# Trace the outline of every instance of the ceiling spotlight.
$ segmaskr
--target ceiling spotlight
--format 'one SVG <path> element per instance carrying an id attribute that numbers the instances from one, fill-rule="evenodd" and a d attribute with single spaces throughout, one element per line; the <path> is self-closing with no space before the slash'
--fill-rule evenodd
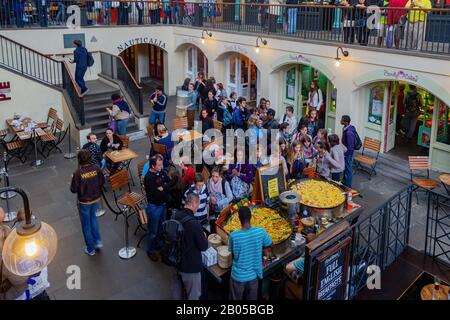
<path id="1" fill-rule="evenodd" d="M 337 49 L 335 61 L 335 66 L 338 67 L 340 66 L 341 62 L 342 59 L 339 56 L 339 51 L 341 51 L 341 52 L 344 57 L 348 57 L 349 56 L 349 52 L 347 50 L 343 50 L 343 48 L 342 47 L 338 47 Z"/>
<path id="2" fill-rule="evenodd" d="M 207 31 L 208 30 L 202 30 L 202 34 L 201 39 L 202 44 L 205 44 L 205 40 L 204 33 L 205 35 L 205 32 L 208 37 L 212 37 L 212 33 Z"/>
<path id="3" fill-rule="evenodd" d="M 261 42 L 263 45 L 267 45 L 267 40 L 265 40 L 260 36 L 258 36 L 256 40 L 255 52 L 258 53 L 260 52 L 260 49 L 259 40 L 261 40 Z"/>

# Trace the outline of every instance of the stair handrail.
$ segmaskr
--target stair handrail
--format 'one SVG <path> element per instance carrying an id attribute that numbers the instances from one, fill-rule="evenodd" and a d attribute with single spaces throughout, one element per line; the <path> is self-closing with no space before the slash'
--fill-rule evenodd
<path id="1" fill-rule="evenodd" d="M 39 56 L 60 66 L 60 73 L 62 73 L 55 78 L 61 81 L 55 81 L 58 83 L 49 82 L 43 79 L 28 73 L 21 73 L 34 79 L 44 83 L 49 84 L 55 87 L 64 89 L 68 92 L 72 105 L 75 109 L 79 118 L 81 125 L 85 125 L 84 112 L 84 102 L 79 88 L 76 82 L 71 73 L 66 61 L 57 60 L 9 38 L 3 35 L 0 35 L 0 39 L 3 39 L 8 42 L 11 42 L 22 50 L 22 48 L 30 51 Z M 20 56 L 21 62 L 20 64 L 23 69 L 23 58 L 21 53 Z M 12 65 L 8 65 L 4 63 L 8 67 L 13 70 L 17 70 Z"/>
<path id="2" fill-rule="evenodd" d="M 102 51 L 100 51 L 100 55 L 102 60 L 102 68 L 101 72 L 106 75 L 113 79 L 121 80 L 126 89 L 128 88 L 132 91 L 130 95 L 132 99 L 136 97 L 137 92 L 137 101 L 134 101 L 136 107 L 141 115 L 143 114 L 143 105 L 142 88 L 136 80 L 126 64 L 122 57 L 118 56 Z M 112 69 L 114 65 L 111 62 L 111 70 L 104 70 L 103 65 L 104 60 L 103 60 L 105 56 L 108 56 L 111 60 L 114 59 L 124 68 L 127 79 L 122 79 L 118 74 L 118 70 L 117 65 L 115 70 Z"/>

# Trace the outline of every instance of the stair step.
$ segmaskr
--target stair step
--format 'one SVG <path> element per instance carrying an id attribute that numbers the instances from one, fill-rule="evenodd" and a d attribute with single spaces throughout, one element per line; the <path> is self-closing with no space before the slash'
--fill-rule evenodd
<path id="1" fill-rule="evenodd" d="M 103 98 L 105 99 L 99 99 L 98 101 L 94 101 L 92 103 L 91 101 L 87 102 L 85 100 L 84 104 L 85 108 L 89 108 L 102 107 L 111 107 L 112 105 L 110 98 Z"/>
<path id="2" fill-rule="evenodd" d="M 84 99 L 85 103 L 89 103 L 93 102 L 94 103 L 97 101 L 107 99 L 110 101 L 111 95 L 114 94 L 120 94 L 120 90 L 115 88 L 111 88 L 111 90 L 107 91 L 96 92 L 94 93 L 89 93 L 84 96 Z"/>

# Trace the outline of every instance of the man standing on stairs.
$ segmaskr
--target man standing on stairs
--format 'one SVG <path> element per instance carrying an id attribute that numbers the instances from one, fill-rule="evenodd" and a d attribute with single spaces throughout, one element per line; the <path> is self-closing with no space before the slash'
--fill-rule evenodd
<path id="1" fill-rule="evenodd" d="M 82 46 L 82 42 L 78 39 L 73 41 L 76 48 L 74 51 L 74 59 L 70 63 L 76 63 L 75 76 L 75 80 L 80 88 L 81 92 L 81 96 L 83 96 L 89 92 L 89 89 L 85 86 L 84 76 L 87 70 L 88 66 L 88 53 L 87 49 Z"/>
<path id="2" fill-rule="evenodd" d="M 157 86 L 155 92 L 150 96 L 149 100 L 153 108 L 153 109 L 150 114 L 149 122 L 152 126 L 153 125 L 158 121 L 159 123 L 164 124 L 165 122 L 165 113 L 167 102 L 167 96 L 164 94 L 162 86 Z"/>

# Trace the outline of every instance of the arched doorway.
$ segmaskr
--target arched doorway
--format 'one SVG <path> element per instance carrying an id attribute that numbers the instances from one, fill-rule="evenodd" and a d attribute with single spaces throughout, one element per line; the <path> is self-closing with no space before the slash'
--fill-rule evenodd
<path id="1" fill-rule="evenodd" d="M 256 101 L 259 100 L 260 92 L 260 73 L 255 63 L 248 57 L 242 54 L 233 52 L 226 55 L 225 58 L 225 81 L 227 93 L 236 92 L 238 96 L 244 97 L 250 105 L 256 105 Z"/>
<path id="2" fill-rule="evenodd" d="M 119 55 L 124 61 L 130 71 L 138 83 L 140 83 L 144 88 L 144 92 L 154 90 L 155 87 L 160 85 L 164 87 L 166 62 L 166 54 L 164 50 L 158 46 L 150 44 L 137 44 L 129 47 L 120 53 Z"/>
<path id="3" fill-rule="evenodd" d="M 383 152 L 388 152 L 406 159 L 408 155 L 430 155 L 432 164 L 435 163 L 434 167 L 442 169 L 447 161 L 446 168 L 450 168 L 450 123 L 450 110 L 448 105 L 425 88 L 410 82 L 396 81 L 380 81 L 367 84 L 361 88 L 360 103 L 362 110 L 364 130 L 364 135 L 381 140 Z M 417 123 L 406 120 L 405 114 L 411 105 L 419 105 Z M 411 125 L 414 130 L 411 138 L 407 137 L 408 125 Z M 448 159 L 440 164 L 439 158 Z"/>
<path id="4" fill-rule="evenodd" d="M 186 78 L 190 78 L 193 83 L 196 78 L 199 72 L 203 72 L 206 78 L 208 78 L 208 60 L 205 54 L 197 47 L 193 45 L 189 45 L 185 50 L 185 68 L 184 72 Z"/>
<path id="5" fill-rule="evenodd" d="M 323 109 L 319 114 L 325 126 L 329 132 L 335 132 L 337 89 L 332 82 L 328 79 L 326 75 L 319 70 L 309 65 L 294 63 L 281 66 L 278 72 L 281 79 L 278 90 L 279 90 L 280 104 L 282 107 L 281 113 L 283 113 L 286 106 L 293 106 L 297 119 L 299 119 L 307 113 L 309 101 L 309 93 L 312 80 L 316 81 L 322 93 Z"/>

